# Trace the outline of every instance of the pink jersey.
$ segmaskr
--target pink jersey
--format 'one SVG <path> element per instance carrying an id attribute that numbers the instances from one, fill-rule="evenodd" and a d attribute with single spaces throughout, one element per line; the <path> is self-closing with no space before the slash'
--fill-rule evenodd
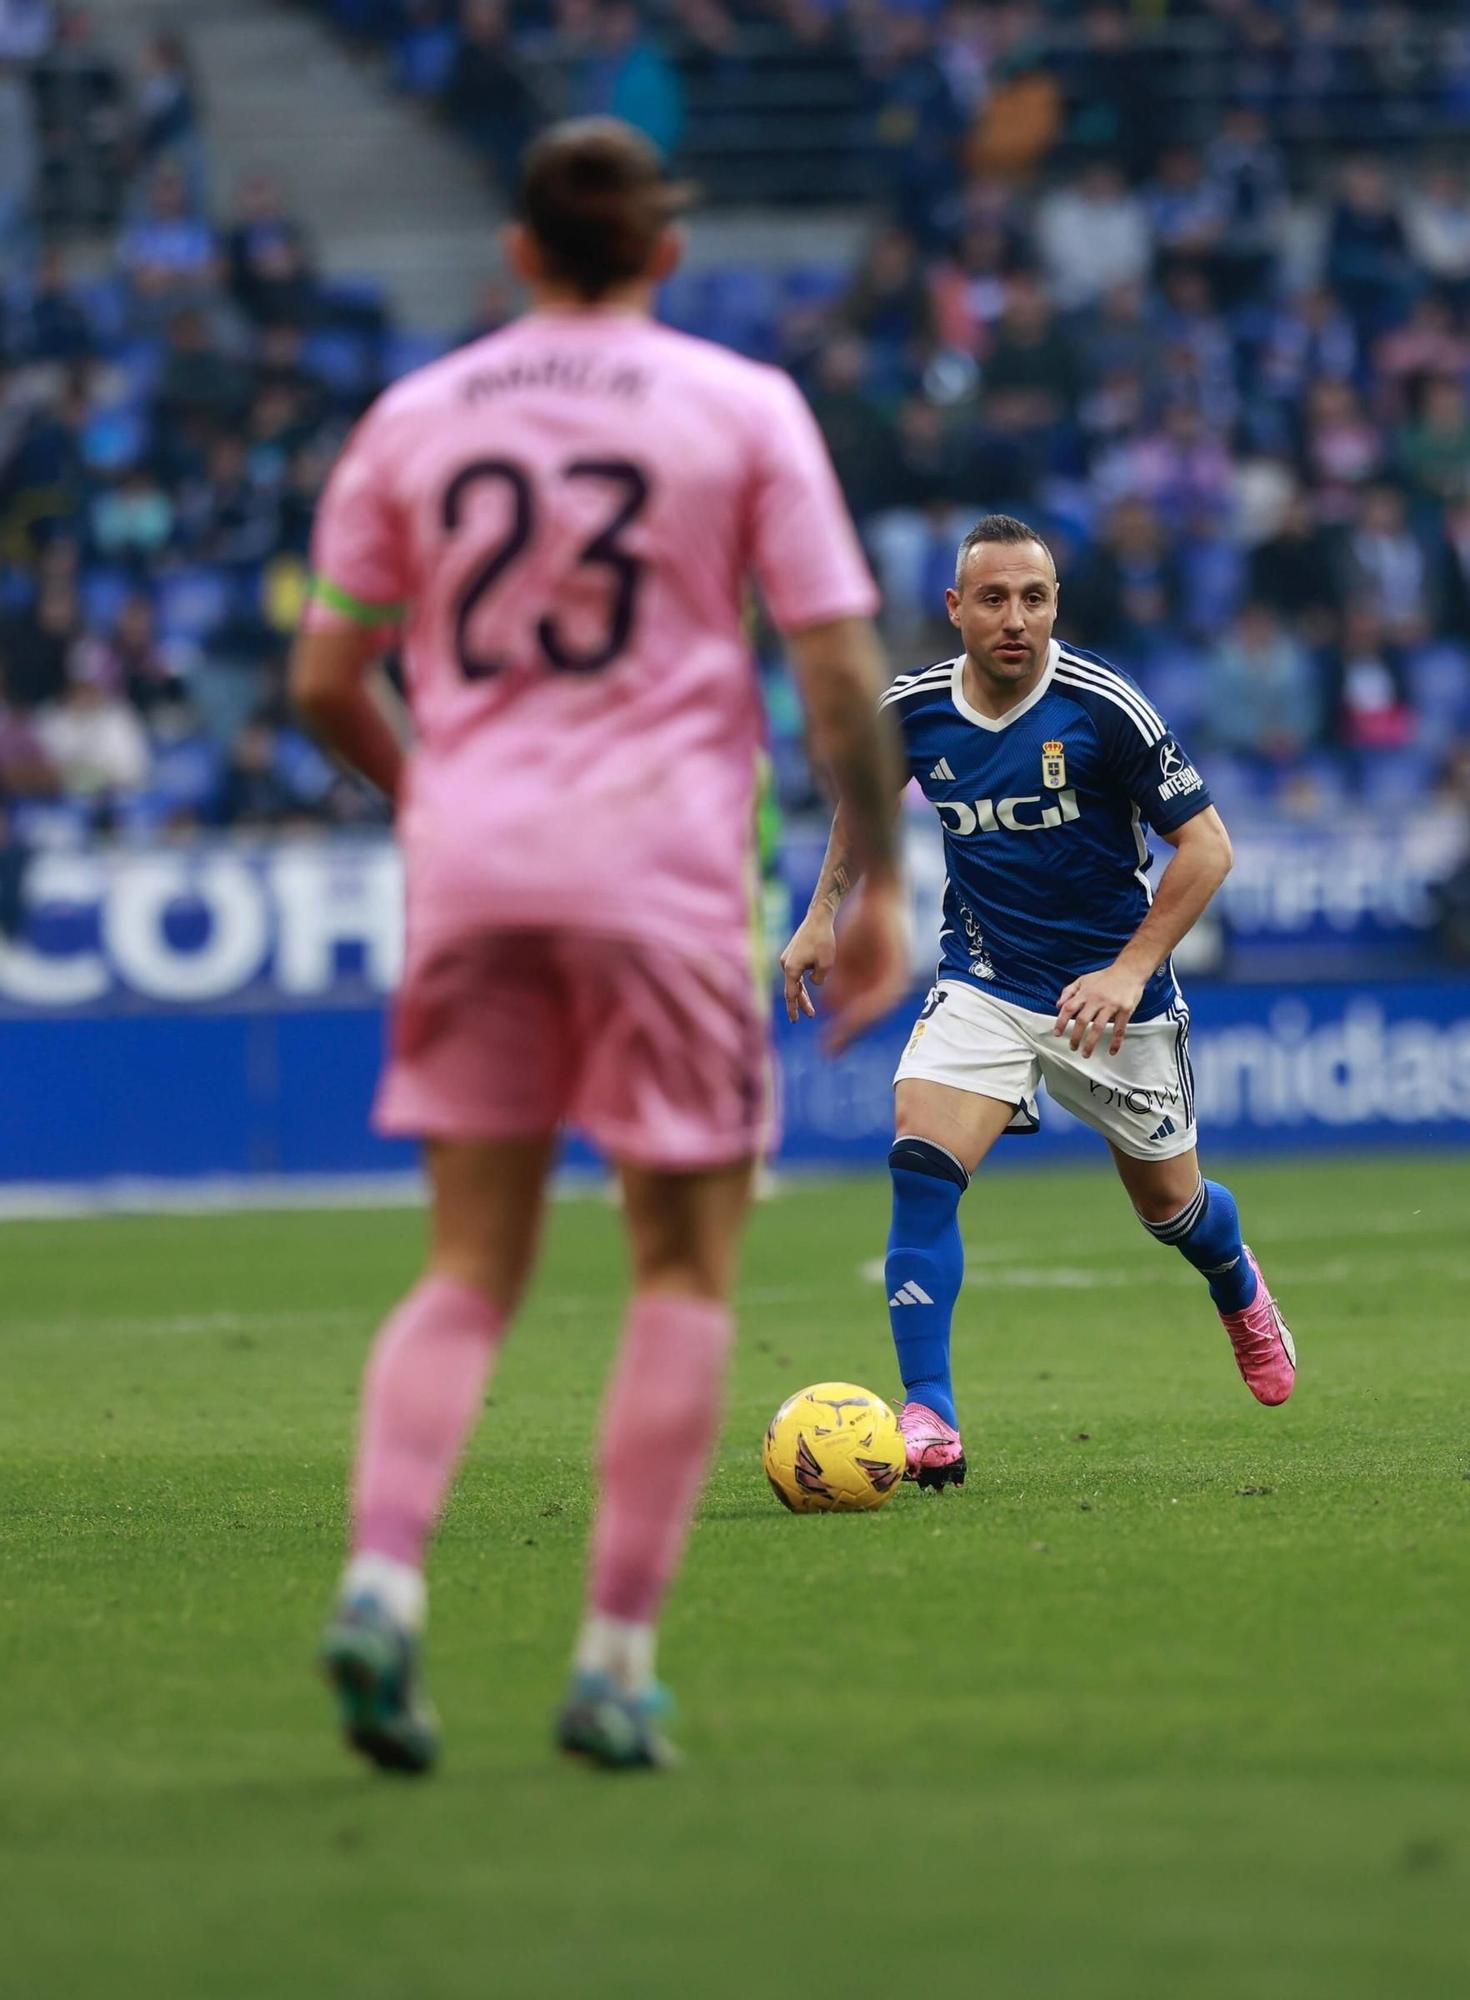
<path id="1" fill-rule="evenodd" d="M 394 386 L 361 421 L 333 474 L 316 519 L 314 621 L 403 622 L 408 683 L 418 740 L 402 814 L 413 922 L 532 927 L 731 949 L 749 929 L 754 778 L 764 729 L 758 685 L 746 636 L 746 577 L 753 576 L 784 631 L 874 610 L 877 598 L 818 430 L 802 398 L 786 376 L 639 317 L 611 312 L 534 314 Z"/>

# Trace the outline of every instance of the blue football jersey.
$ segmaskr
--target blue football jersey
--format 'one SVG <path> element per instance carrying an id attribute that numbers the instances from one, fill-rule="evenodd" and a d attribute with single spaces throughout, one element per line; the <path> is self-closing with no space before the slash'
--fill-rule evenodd
<path id="1" fill-rule="evenodd" d="M 900 723 L 910 772 L 934 807 L 943 830 L 947 875 L 938 977 L 966 981 L 1028 1010 L 1053 1012 L 1063 989 L 1076 977 L 1110 963 L 1135 933 L 1150 903 L 1148 827 L 1170 832 L 1212 803 L 1204 779 L 1135 682 L 1103 660 L 1052 640 L 1043 675 L 1032 693 L 1000 720 L 982 715 L 965 700 L 962 677 L 964 657 L 896 678 L 881 704 Z M 1167 960 L 1150 979 L 1134 1018 L 1144 1021 L 1163 1013 L 1178 996 L 1171 965 Z"/>

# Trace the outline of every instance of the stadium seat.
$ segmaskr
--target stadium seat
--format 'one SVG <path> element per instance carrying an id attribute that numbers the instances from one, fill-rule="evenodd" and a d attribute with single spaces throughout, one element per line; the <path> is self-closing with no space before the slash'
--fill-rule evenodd
<path id="1" fill-rule="evenodd" d="M 385 380 L 393 381 L 440 358 L 451 350 L 453 343 L 446 337 L 431 334 L 393 333 L 384 342 L 382 367 Z"/>
<path id="2" fill-rule="evenodd" d="M 392 73 L 395 87 L 408 96 L 437 97 L 447 86 L 459 47 L 459 36 L 451 26 L 407 35 L 396 43 L 393 50 Z"/>
<path id="3" fill-rule="evenodd" d="M 846 290 L 849 280 L 841 264 L 803 264 L 788 267 L 781 275 L 780 284 L 783 305 L 789 307 L 830 304 Z"/>
<path id="4" fill-rule="evenodd" d="M 109 632 L 127 600 L 137 592 L 137 584 L 123 571 L 107 568 L 92 568 L 83 572 L 79 581 L 78 593 L 84 619 L 90 631 Z"/>
<path id="5" fill-rule="evenodd" d="M 155 612 L 160 633 L 164 639 L 202 641 L 221 626 L 234 606 L 234 590 L 229 576 L 222 571 L 206 568 L 184 569 L 159 579 L 154 595 Z"/>
<path id="6" fill-rule="evenodd" d="M 307 336 L 302 349 L 302 364 L 330 390 L 346 399 L 362 396 L 374 387 L 377 372 L 366 342 L 357 334 L 322 329 Z"/>
<path id="7" fill-rule="evenodd" d="M 1463 648 L 1448 640 L 1417 651 L 1408 663 L 1412 700 L 1429 733 L 1439 731 L 1458 733 L 1470 727 L 1470 657 Z"/>
<path id="8" fill-rule="evenodd" d="M 95 336 L 104 353 L 115 353 L 126 344 L 128 335 L 128 299 L 126 287 L 118 277 L 108 275 L 81 280 L 73 285 L 72 293 L 85 314 Z"/>
<path id="9" fill-rule="evenodd" d="M 1205 676 L 1203 662 L 1192 653 L 1171 650 L 1161 654 L 1149 668 L 1137 676 L 1146 693 L 1172 728 L 1186 741 L 1191 740 L 1201 725 L 1204 713 Z"/>
<path id="10" fill-rule="evenodd" d="M 1364 800 L 1375 809 L 1386 809 L 1410 805 L 1424 799 L 1433 783 L 1436 754 L 1415 744 L 1404 748 L 1365 753 L 1361 762 Z"/>

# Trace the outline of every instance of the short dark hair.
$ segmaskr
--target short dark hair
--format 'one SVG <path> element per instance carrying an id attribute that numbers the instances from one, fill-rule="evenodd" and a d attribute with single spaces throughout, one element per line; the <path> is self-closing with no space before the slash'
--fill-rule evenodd
<path id="1" fill-rule="evenodd" d="M 519 215 L 540 249 L 548 275 L 590 301 L 644 274 L 663 229 L 689 205 L 691 189 L 669 181 L 658 149 L 636 128 L 614 118 L 588 118 L 558 123 L 535 140 L 526 154 L 517 205 Z"/>
<path id="2" fill-rule="evenodd" d="M 1002 514 L 991 514 L 982 518 L 965 535 L 957 551 L 955 576 L 957 587 L 963 577 L 964 567 L 970 553 L 975 547 L 985 544 L 1015 545 L 1033 543 L 1043 550 L 1055 571 L 1056 565 L 1049 546 L 1038 532 L 1017 518 Z"/>

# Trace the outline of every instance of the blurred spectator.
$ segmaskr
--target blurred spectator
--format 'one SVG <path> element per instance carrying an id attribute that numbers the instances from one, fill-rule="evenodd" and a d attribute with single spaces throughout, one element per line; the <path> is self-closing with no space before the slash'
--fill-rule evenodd
<path id="1" fill-rule="evenodd" d="M 186 44 L 175 34 L 161 33 L 152 37 L 143 50 L 137 96 L 136 152 L 143 176 L 151 175 L 165 160 L 175 166 L 188 188 L 191 204 L 196 210 L 203 207 L 207 190 L 203 154 L 198 130 L 199 90 Z"/>
<path id="2" fill-rule="evenodd" d="M 1459 329 L 1447 301 L 1440 295 L 1428 292 L 1417 301 L 1408 320 L 1378 343 L 1373 357 L 1384 388 L 1378 402 L 1384 416 L 1403 417 L 1411 400 L 1427 377 L 1470 371 L 1470 343 Z"/>
<path id="3" fill-rule="evenodd" d="M 1304 648 L 1288 633 L 1271 606 L 1256 601 L 1243 607 L 1228 637 L 1217 648 L 1207 675 L 1207 724 L 1210 736 L 1221 747 L 1278 765 L 1295 763 L 1314 743 L 1322 726 L 1321 705 L 1312 665 Z"/>
<path id="4" fill-rule="evenodd" d="M 1113 508 L 1097 546 L 1068 578 L 1066 586 L 1066 628 L 1077 635 L 1078 643 L 1127 659 L 1150 655 L 1179 617 L 1180 577 L 1157 511 L 1143 499 L 1124 499 Z"/>
<path id="5" fill-rule="evenodd" d="M 60 577 L 44 582 L 35 607 L 15 613 L 0 630 L 0 647 L 6 695 L 13 706 L 30 711 L 60 699 L 66 687 L 69 665 L 83 631 L 80 607 L 70 582 Z"/>
<path id="6" fill-rule="evenodd" d="M 460 13 L 460 39 L 445 94 L 445 105 L 490 163 L 502 191 L 510 194 L 517 184 L 521 154 L 541 118 L 541 107 L 511 38 L 509 11 L 503 0 L 467 0 Z"/>
<path id="7" fill-rule="evenodd" d="M 100 487 L 91 504 L 88 517 L 88 541 L 91 552 L 101 561 L 127 566 L 140 579 L 173 543 L 177 519 L 174 501 L 153 472 L 141 464 L 124 470 L 111 482 Z"/>
<path id="8" fill-rule="evenodd" d="M 596 50 L 580 70 L 577 109 L 584 114 L 605 114 L 622 118 L 645 133 L 667 157 L 675 154 L 684 124 L 683 90 L 677 72 L 643 21 L 637 8 L 626 0 L 609 0 L 595 20 Z"/>
<path id="9" fill-rule="evenodd" d="M 215 345 L 208 319 L 202 312 L 192 311 L 173 315 L 164 331 L 166 344 L 158 397 L 159 416 L 191 443 L 212 432 L 239 424 L 249 406 L 252 384 L 251 369 Z"/>
<path id="10" fill-rule="evenodd" d="M 1447 375 L 1430 379 L 1423 388 L 1418 416 L 1401 431 L 1397 443 L 1397 459 L 1406 479 L 1419 495 L 1430 501 L 1451 504 L 1470 494 L 1470 417 L 1463 377 Z"/>
<path id="11" fill-rule="evenodd" d="M 998 219 L 976 220 L 966 228 L 953 255 L 937 264 L 931 276 L 932 326 L 941 345 L 975 355 L 987 344 L 991 330 L 1004 311 L 1008 280 L 1020 262 L 1013 236 Z"/>
<path id="12" fill-rule="evenodd" d="M 12 800 L 51 795 L 57 788 L 57 775 L 36 728 L 34 720 L 24 707 L 14 705 L 9 698 L 9 683 L 5 670 L 0 667 L 0 809 L 7 797 Z"/>
<path id="13" fill-rule="evenodd" d="M 1089 306 L 1114 287 L 1136 283 L 1147 275 L 1153 258 L 1147 214 L 1140 200 L 1128 193 L 1118 168 L 1108 159 L 1096 159 L 1085 170 L 1077 182 L 1043 198 L 1037 217 L 1038 246 L 1052 296 L 1065 311 Z"/>
<path id="14" fill-rule="evenodd" d="M 188 487 L 182 509 L 181 530 L 191 554 L 196 560 L 236 567 L 262 565 L 277 544 L 277 511 L 273 495 L 251 479 L 245 442 L 235 435 L 217 436 L 210 446 L 202 476 Z"/>
<path id="15" fill-rule="evenodd" d="M 0 275 L 10 279 L 28 253 L 34 238 L 34 210 L 39 181 L 39 153 L 34 104 L 27 78 L 22 71 L 0 60 Z"/>
<path id="16" fill-rule="evenodd" d="M 177 666 L 158 639 L 151 599 L 140 591 L 126 598 L 107 637 L 94 642 L 90 668 L 93 678 L 114 693 L 120 693 L 139 714 L 148 715 L 157 708 L 183 700 L 186 691 Z"/>
<path id="17" fill-rule="evenodd" d="M 1171 404 L 1155 429 L 1120 446 L 1097 467 L 1098 484 L 1104 492 L 1125 493 L 1148 500 L 1164 518 L 1181 524 L 1201 516 L 1221 514 L 1229 507 L 1233 484 L 1233 465 L 1222 438 L 1207 427 L 1199 410 L 1192 403 Z"/>
<path id="18" fill-rule="evenodd" d="M 983 375 L 985 421 L 1000 431 L 1038 435 L 1061 424 L 1076 401 L 1082 378 L 1077 351 L 1069 334 L 1058 323 L 1054 308 L 1039 283 L 1031 275 L 1017 272 L 1008 285 L 1006 302 Z"/>
<path id="19" fill-rule="evenodd" d="M 1327 256 L 1328 279 L 1361 333 L 1372 334 L 1392 325 L 1405 311 L 1412 293 L 1412 271 L 1404 229 L 1395 208 L 1391 185 L 1384 167 L 1375 159 L 1363 157 L 1349 163 L 1342 173 L 1339 199 L 1331 220 Z"/>
<path id="20" fill-rule="evenodd" d="M 1319 518 L 1329 522 L 1344 522 L 1353 513 L 1355 490 L 1378 475 L 1384 465 L 1385 451 L 1382 435 L 1363 410 L 1355 390 L 1345 382 L 1322 381 L 1309 393 L 1302 456 L 1302 473 L 1317 490 Z"/>
<path id="21" fill-rule="evenodd" d="M 1419 634 L 1427 622 L 1430 575 L 1426 551 L 1409 524 L 1404 495 L 1393 485 L 1379 484 L 1366 489 L 1359 500 L 1357 519 L 1346 541 L 1343 579 L 1344 595 L 1349 599 L 1372 603 L 1385 628 L 1392 634 Z"/>
<path id="22" fill-rule="evenodd" d="M 1220 200 L 1224 222 L 1214 250 L 1222 302 L 1230 306 L 1260 294 L 1275 262 L 1287 197 L 1287 172 L 1281 149 L 1270 136 L 1265 120 L 1256 107 L 1238 104 L 1227 109 L 1220 130 L 1206 150 L 1207 172 Z"/>
<path id="23" fill-rule="evenodd" d="M 1455 502 L 1446 510 L 1437 579 L 1437 595 L 1442 614 L 1442 629 L 1470 645 L 1470 497 Z"/>
<path id="24" fill-rule="evenodd" d="M 20 936 L 25 918 L 25 880 L 28 857 L 27 851 L 14 830 L 3 783 L 0 778 L 0 941 Z M 0 711 L 0 746 L 3 746 L 4 724 L 3 711 Z M 0 747 L 0 762 L 3 762 L 3 747 Z"/>
<path id="25" fill-rule="evenodd" d="M 1417 264 L 1448 293 L 1462 311 L 1470 302 L 1470 186 L 1463 166 L 1447 163 L 1434 166 L 1405 200 L 1404 221 L 1407 239 Z"/>
<path id="26" fill-rule="evenodd" d="M 971 178 L 1020 187 L 1032 182 L 1061 132 L 1064 115 L 1063 93 L 1039 43 L 1027 38 L 1023 9 L 1001 9 L 992 13 L 992 22 L 1009 23 L 1014 39 L 1000 51 L 992 73 L 992 88 L 982 100 L 964 145 L 964 166 Z"/>
<path id="27" fill-rule="evenodd" d="M 1413 740 L 1416 725 L 1410 701 L 1407 662 L 1403 647 L 1388 638 L 1377 608 L 1369 603 L 1350 604 L 1344 619 L 1341 640 L 1326 653 L 1325 669 L 1328 704 L 1336 739 L 1350 750 L 1361 753 L 1401 749 Z"/>
<path id="28" fill-rule="evenodd" d="M 890 227 L 876 235 L 840 306 L 840 317 L 871 348 L 877 347 L 896 358 L 929 345 L 934 334 L 930 298 L 914 237 L 902 229 Z"/>
<path id="29" fill-rule="evenodd" d="M 192 209 L 188 185 L 177 164 L 161 165 L 153 179 L 140 216 L 123 230 L 118 243 L 118 262 L 149 318 L 157 325 L 165 315 L 206 302 L 215 295 L 222 270 L 212 229 Z"/>
<path id="30" fill-rule="evenodd" d="M 865 392 L 867 354 L 860 340 L 846 335 L 835 339 L 821 355 L 811 399 L 811 408 L 822 431 L 843 489 L 856 513 L 861 517 L 886 504 L 893 451 L 892 432 L 884 416 Z"/>
<path id="31" fill-rule="evenodd" d="M 1126 10 L 1108 0 L 1088 6 L 1084 19 L 1084 45 L 1070 63 L 1072 91 L 1079 103 L 1069 134 L 1074 144 L 1107 154 L 1137 180 L 1147 168 L 1160 139 L 1160 97 L 1148 52 L 1134 40 Z"/>
<path id="32" fill-rule="evenodd" d="M 29 282 L 12 302 L 5 326 L 5 349 L 8 359 L 23 363 L 68 363 L 83 359 L 96 351 L 96 339 L 86 314 L 69 288 L 60 252 L 53 246 L 41 250 Z"/>
<path id="33" fill-rule="evenodd" d="M 1271 315 L 1259 355 L 1259 378 L 1262 391 L 1277 404 L 1281 432 L 1289 430 L 1295 412 L 1311 388 L 1321 382 L 1351 382 L 1359 371 L 1360 343 L 1354 326 L 1334 295 L 1325 288 L 1313 288 L 1288 300 Z"/>
<path id="34" fill-rule="evenodd" d="M 894 192 L 900 215 L 910 228 L 928 237 L 933 219 L 953 183 L 965 117 L 952 91 L 947 73 L 934 56 L 931 23 L 918 11 L 884 10 L 873 18 L 874 43 L 867 58 L 874 95 L 873 135 L 884 163 L 884 181 Z"/>
<path id="35" fill-rule="evenodd" d="M 1331 541 L 1317 523 L 1310 494 L 1299 488 L 1293 495 L 1275 534 L 1258 544 L 1251 554 L 1248 583 L 1252 598 L 1303 633 L 1310 644 L 1326 644 L 1339 591 Z"/>
<path id="36" fill-rule="evenodd" d="M 302 228 L 286 213 L 282 188 L 272 175 L 254 172 L 241 184 L 235 214 L 226 236 L 230 289 L 237 303 L 251 319 L 264 324 L 310 325 L 318 312 L 318 289 Z"/>
<path id="37" fill-rule="evenodd" d="M 1120 374 L 1132 375 L 1147 383 L 1156 376 L 1162 365 L 1163 341 L 1149 295 L 1142 283 L 1130 282 L 1112 286 L 1102 298 L 1097 309 L 1084 317 L 1078 336 L 1087 375 L 1093 381 Z"/>
<path id="38" fill-rule="evenodd" d="M 148 776 L 149 748 L 144 728 L 135 710 L 91 673 L 74 672 L 60 700 L 37 713 L 36 733 L 67 794 L 79 799 L 110 803 L 123 794 L 141 789 Z"/>
<path id="39" fill-rule="evenodd" d="M 221 793 L 221 816 L 225 824 L 235 828 L 273 828 L 301 814 L 305 807 L 278 768 L 278 735 L 267 712 L 252 718 L 233 743 Z"/>
<path id="40" fill-rule="evenodd" d="M 1173 144 L 1162 154 L 1146 201 L 1154 245 L 1165 264 L 1182 256 L 1197 263 L 1210 263 L 1222 242 L 1228 218 L 1226 190 L 1220 182 L 1206 176 L 1204 161 L 1193 147 Z"/>

